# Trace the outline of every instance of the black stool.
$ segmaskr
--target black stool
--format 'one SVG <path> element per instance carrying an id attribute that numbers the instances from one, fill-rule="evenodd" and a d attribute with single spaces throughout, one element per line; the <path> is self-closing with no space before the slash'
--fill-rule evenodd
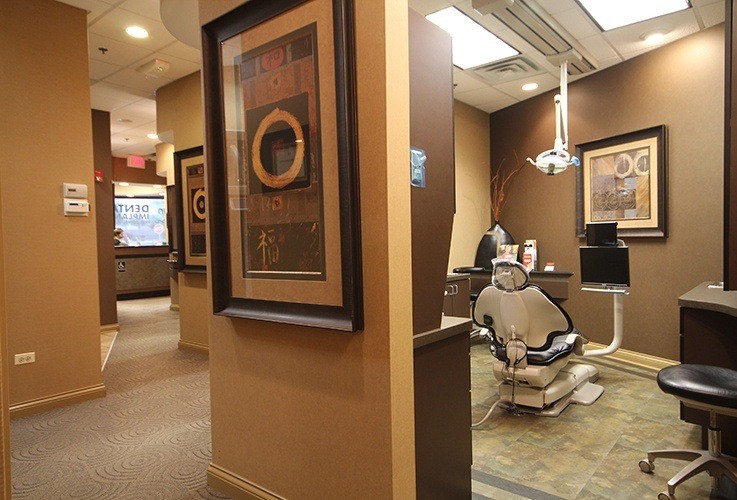
<path id="1" fill-rule="evenodd" d="M 653 473 L 655 458 L 664 458 L 691 461 L 688 465 L 668 481 L 668 491 L 658 494 L 658 500 L 666 500 L 675 498 L 675 487 L 698 473 L 705 471 L 712 477 L 713 489 L 717 489 L 719 479 L 724 476 L 737 483 L 737 458 L 721 454 L 721 434 L 717 421 L 717 414 L 737 416 L 737 371 L 712 366 L 684 364 L 663 369 L 657 375 L 658 386 L 666 393 L 674 396 L 682 401 L 684 405 L 709 412 L 710 422 L 708 433 L 708 450 L 664 450 L 648 452 L 647 460 L 640 461 L 639 465 L 642 472 Z"/>

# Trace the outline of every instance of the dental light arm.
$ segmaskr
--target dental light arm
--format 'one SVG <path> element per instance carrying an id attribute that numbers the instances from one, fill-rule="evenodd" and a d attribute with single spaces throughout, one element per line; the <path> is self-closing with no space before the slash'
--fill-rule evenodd
<path id="1" fill-rule="evenodd" d="M 568 103 L 567 80 L 567 60 L 561 64 L 560 73 L 560 94 L 556 94 L 554 99 L 556 114 L 556 136 L 553 149 L 547 150 L 539 154 L 534 161 L 528 157 L 527 160 L 534 165 L 541 171 L 549 175 L 553 175 L 565 171 L 569 165 L 579 166 L 579 161 L 574 155 L 573 157 L 567 152 L 568 144 Z"/>

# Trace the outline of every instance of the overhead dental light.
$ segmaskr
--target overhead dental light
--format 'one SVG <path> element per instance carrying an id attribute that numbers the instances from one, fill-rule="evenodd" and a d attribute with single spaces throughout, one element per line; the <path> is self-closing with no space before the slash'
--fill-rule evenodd
<path id="1" fill-rule="evenodd" d="M 578 166 L 580 163 L 578 159 L 567 151 L 568 147 L 568 110 L 567 79 L 568 75 L 567 68 L 568 62 L 566 60 L 561 63 L 560 70 L 560 94 L 556 94 L 554 98 L 556 113 L 556 136 L 553 149 L 547 150 L 539 154 L 534 161 L 528 157 L 527 160 L 538 168 L 540 171 L 549 175 L 554 175 L 563 172 L 571 165 Z"/>

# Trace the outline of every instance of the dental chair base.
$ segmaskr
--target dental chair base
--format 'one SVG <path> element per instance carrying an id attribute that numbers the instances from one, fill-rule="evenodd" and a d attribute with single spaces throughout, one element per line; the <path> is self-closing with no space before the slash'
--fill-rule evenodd
<path id="1" fill-rule="evenodd" d="M 569 404 L 581 404 L 587 406 L 592 404 L 603 394 L 604 390 L 602 386 L 592 383 L 597 381 L 599 377 L 598 369 L 591 365 L 579 363 L 572 363 L 562 367 L 551 383 L 546 384 L 543 388 L 520 385 L 513 386 L 510 382 L 505 381 L 499 384 L 498 388 L 501 401 L 509 404 L 514 403 L 519 412 L 535 414 L 540 416 L 557 417 Z M 497 363 L 494 363 L 494 374 L 497 375 Z"/>

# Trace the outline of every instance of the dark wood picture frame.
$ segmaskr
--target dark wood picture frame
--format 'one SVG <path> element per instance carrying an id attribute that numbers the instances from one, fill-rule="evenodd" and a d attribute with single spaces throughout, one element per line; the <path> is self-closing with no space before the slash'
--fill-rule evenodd
<path id="1" fill-rule="evenodd" d="M 585 237 L 586 212 L 589 208 L 585 202 L 586 182 L 585 169 L 590 168 L 587 159 L 589 154 L 595 154 L 600 151 L 608 151 L 601 156 L 611 156 L 626 152 L 639 142 L 646 140 L 653 141 L 656 150 L 652 155 L 656 160 L 656 171 L 652 175 L 657 181 L 657 188 L 650 187 L 650 197 L 654 194 L 657 198 L 654 204 L 657 208 L 657 216 L 650 219 L 656 222 L 656 226 L 644 227 L 623 227 L 622 222 L 628 222 L 634 219 L 610 219 L 619 221 L 618 234 L 623 237 L 639 237 L 662 238 L 667 237 L 667 212 L 668 208 L 667 197 L 667 131 L 665 124 L 616 136 L 576 145 L 576 155 L 581 162 L 581 167 L 576 170 L 576 229 L 578 237 Z M 651 162 L 648 162 L 648 173 L 651 173 Z"/>
<path id="2" fill-rule="evenodd" d="M 204 162 L 204 153 L 203 146 L 198 146 L 189 149 L 178 151 L 174 153 L 174 166 L 176 193 L 175 197 L 176 201 L 176 223 L 177 229 L 176 233 L 177 243 L 177 267 L 180 272 L 201 273 L 206 273 L 206 265 L 195 264 L 189 261 L 187 257 L 187 250 L 188 246 L 184 241 L 190 236 L 188 224 L 185 217 L 185 213 L 191 210 L 189 200 L 185 200 L 183 194 L 183 186 L 186 180 L 182 173 L 183 167 L 182 162 L 192 158 L 203 157 Z"/>
<path id="3" fill-rule="evenodd" d="M 214 313 L 220 315 L 352 332 L 363 330 L 362 264 L 361 256 L 355 84 L 354 39 L 354 17 L 352 0 L 328 0 L 332 5 L 333 54 L 319 53 L 319 46 L 315 57 L 334 59 L 335 81 L 319 79 L 320 87 L 335 85 L 335 103 L 321 103 L 336 108 L 335 124 L 337 141 L 337 189 L 324 193 L 325 197 L 336 197 L 339 201 L 339 214 L 336 218 L 340 231 L 335 243 L 341 259 L 339 272 L 341 305 L 330 305 L 236 296 L 232 286 L 231 233 L 228 219 L 229 201 L 225 122 L 227 112 L 224 100 L 221 43 L 268 21 L 280 22 L 281 16 L 291 16 L 291 10 L 305 4 L 306 0 L 253 0 L 202 26 L 205 105 L 209 231 L 213 305 Z"/>

